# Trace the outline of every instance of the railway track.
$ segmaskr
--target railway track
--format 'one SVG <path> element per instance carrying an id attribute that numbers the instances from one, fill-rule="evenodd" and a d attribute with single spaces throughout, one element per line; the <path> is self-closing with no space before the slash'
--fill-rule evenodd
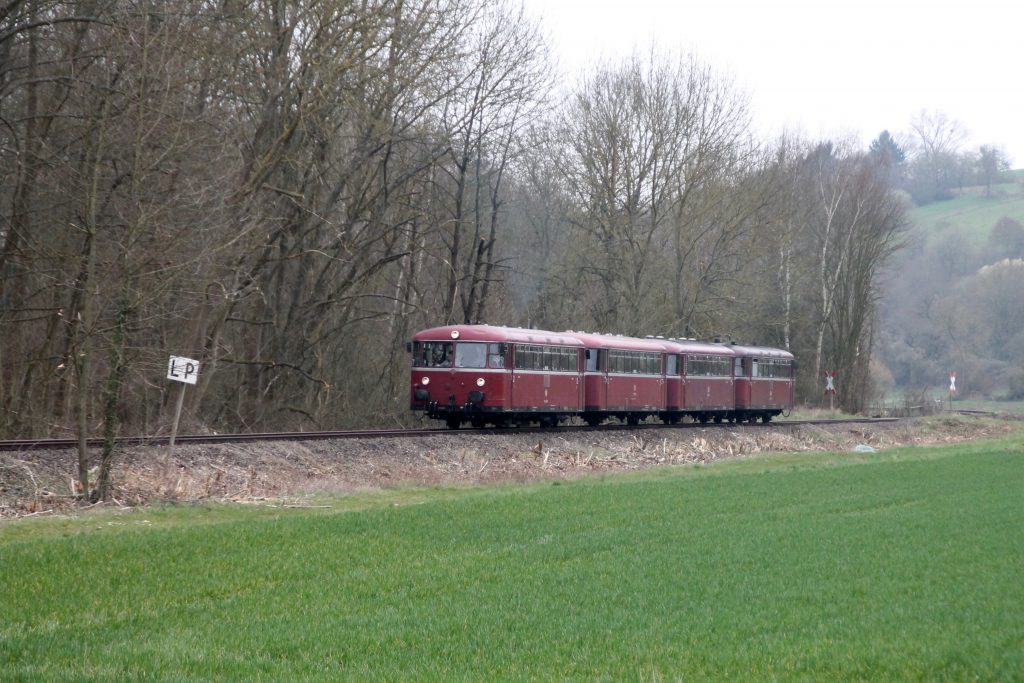
<path id="1" fill-rule="evenodd" d="M 175 439 L 175 444 L 207 444 L 228 443 L 386 438 L 410 438 L 443 435 L 471 434 L 480 435 L 494 434 L 559 433 L 638 430 L 713 428 L 730 428 L 737 425 L 726 423 L 706 423 L 693 422 L 670 425 L 659 423 L 642 423 L 638 425 L 610 424 L 595 427 L 570 425 L 552 428 L 530 427 L 510 429 L 498 429 L 494 428 L 451 430 L 443 428 L 421 429 L 251 433 L 241 434 L 178 435 Z M 78 439 L 18 439 L 14 440 L 0 440 L 0 451 L 57 450 L 78 448 Z M 821 424 L 847 424 L 895 422 L 900 418 L 858 418 L 834 420 L 784 420 L 767 423 L 746 423 L 742 426 L 762 428 L 785 426 Z M 168 445 L 170 436 L 129 436 L 116 438 L 116 446 L 148 445 L 153 446 Z M 102 448 L 104 439 L 90 438 L 86 442 L 88 448 Z"/>

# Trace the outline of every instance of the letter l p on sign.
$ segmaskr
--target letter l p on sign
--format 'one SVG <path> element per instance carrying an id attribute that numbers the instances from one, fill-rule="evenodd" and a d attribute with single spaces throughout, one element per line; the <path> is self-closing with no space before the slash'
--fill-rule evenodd
<path id="1" fill-rule="evenodd" d="M 168 369 L 167 379 L 195 385 L 197 382 L 199 366 L 199 362 L 192 359 L 181 357 L 170 357 Z"/>

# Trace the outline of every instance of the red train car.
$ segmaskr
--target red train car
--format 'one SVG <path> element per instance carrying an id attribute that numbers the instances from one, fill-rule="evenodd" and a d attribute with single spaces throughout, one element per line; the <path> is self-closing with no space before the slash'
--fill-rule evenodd
<path id="1" fill-rule="evenodd" d="M 664 421 L 671 423 L 677 422 L 684 414 L 703 423 L 712 420 L 718 422 L 732 418 L 735 405 L 735 386 L 732 370 L 733 351 L 728 347 L 716 344 L 698 342 L 694 340 L 670 340 L 662 342 L 668 356 L 667 367 L 668 399 Z"/>
<path id="2" fill-rule="evenodd" d="M 795 357 L 787 351 L 766 347 L 732 345 L 728 346 L 734 354 L 735 398 L 735 416 L 737 421 L 756 420 L 767 422 L 773 417 L 793 408 L 795 401 Z"/>
<path id="3" fill-rule="evenodd" d="M 568 333 L 581 341 L 585 349 L 584 386 L 584 409 L 581 416 L 588 424 L 595 425 L 611 416 L 634 425 L 647 416 L 664 414 L 666 403 L 666 381 L 664 371 L 664 345 L 655 340 L 583 333 Z"/>
<path id="4" fill-rule="evenodd" d="M 455 429 L 467 421 L 478 428 L 488 423 L 503 426 L 529 421 L 552 426 L 559 421 L 581 412 L 583 401 L 582 369 L 584 344 L 571 334 L 483 325 L 454 325 L 425 330 L 416 334 L 410 346 L 413 357 L 411 408 L 415 411 L 422 411 L 432 418 L 445 420 L 449 427 Z"/>

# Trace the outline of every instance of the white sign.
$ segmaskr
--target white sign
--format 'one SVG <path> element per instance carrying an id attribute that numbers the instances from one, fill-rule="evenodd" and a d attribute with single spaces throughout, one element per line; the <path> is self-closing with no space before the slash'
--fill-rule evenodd
<path id="1" fill-rule="evenodd" d="M 190 384 L 197 384 L 199 365 L 198 361 L 182 357 L 170 357 L 168 369 L 167 379 L 173 380 Z"/>
<path id="2" fill-rule="evenodd" d="M 950 373 L 950 387 L 949 389 L 950 393 L 955 393 L 956 389 L 955 384 L 956 375 L 954 371 L 954 373 Z"/>

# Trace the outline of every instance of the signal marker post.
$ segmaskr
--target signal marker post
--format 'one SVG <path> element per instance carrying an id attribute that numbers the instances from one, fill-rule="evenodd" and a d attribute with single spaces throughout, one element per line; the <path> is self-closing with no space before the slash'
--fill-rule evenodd
<path id="1" fill-rule="evenodd" d="M 951 372 L 949 376 L 950 377 L 949 396 L 949 406 L 950 412 L 952 409 L 952 403 L 953 397 L 956 392 L 955 382 L 956 376 L 956 372 Z"/>
<path id="2" fill-rule="evenodd" d="M 184 399 L 186 384 L 196 384 L 198 378 L 199 362 L 188 358 L 171 356 L 169 361 L 167 379 L 183 383 L 177 399 L 169 442 L 170 448 L 174 446 Z"/>
<path id="3" fill-rule="evenodd" d="M 836 392 L 834 381 L 837 373 L 834 371 L 825 371 L 824 376 L 826 380 L 825 394 L 829 395 L 830 407 L 830 411 L 834 411 L 834 399 Z"/>

